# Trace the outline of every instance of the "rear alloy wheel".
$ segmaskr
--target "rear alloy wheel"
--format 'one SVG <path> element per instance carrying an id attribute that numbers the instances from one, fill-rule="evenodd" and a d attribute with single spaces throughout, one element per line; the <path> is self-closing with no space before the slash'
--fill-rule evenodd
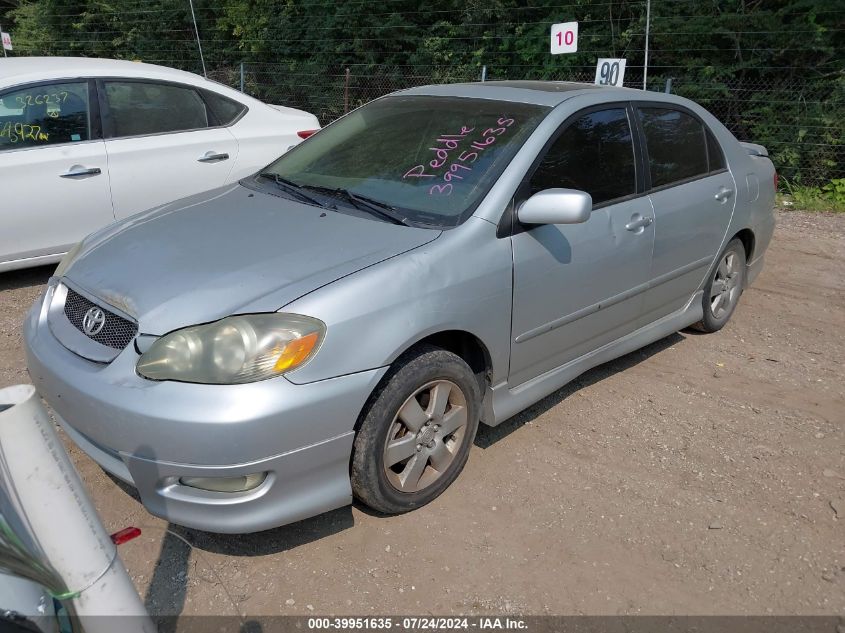
<path id="1" fill-rule="evenodd" d="M 441 494 L 456 478 L 464 466 L 478 426 L 480 391 L 477 379 L 467 364 L 455 354 L 438 348 L 426 347 L 398 360 L 370 401 L 354 444 L 351 477 L 353 490 L 357 498 L 378 511 L 391 514 L 404 512 L 426 504 Z"/>
<path id="2" fill-rule="evenodd" d="M 736 239 L 730 242 L 721 255 L 709 282 L 704 290 L 703 305 L 703 320 L 694 326 L 700 330 L 708 333 L 720 330 L 728 322 L 736 307 L 744 287 L 746 268 L 746 258 L 744 246 L 740 240 Z"/>

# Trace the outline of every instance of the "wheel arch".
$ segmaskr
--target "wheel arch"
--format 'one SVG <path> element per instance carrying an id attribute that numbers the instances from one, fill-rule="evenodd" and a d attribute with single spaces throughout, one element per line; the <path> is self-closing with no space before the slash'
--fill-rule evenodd
<path id="1" fill-rule="evenodd" d="M 744 228 L 736 233 L 728 242 L 728 243 L 734 239 L 739 239 L 742 243 L 744 247 L 746 256 L 746 262 L 752 262 L 754 251 L 756 245 L 756 241 L 754 233 L 750 228 Z"/>
<path id="2" fill-rule="evenodd" d="M 455 354 L 465 361 L 476 376 L 482 396 L 482 400 L 486 399 L 493 370 L 493 363 L 491 354 L 485 343 L 476 335 L 466 330 L 456 329 L 446 329 L 426 334 L 408 343 L 396 352 L 390 360 L 391 365 L 395 364 L 397 360 L 418 348 L 426 346 L 432 346 L 440 348 Z M 388 371 L 370 395 L 363 407 L 359 415 L 354 428 L 358 430 L 374 396 L 386 380 L 390 378 L 392 372 Z"/>
<path id="3" fill-rule="evenodd" d="M 492 358 L 489 349 L 478 336 L 466 330 L 456 329 L 448 329 L 427 334 L 408 344 L 391 359 L 392 362 L 411 351 L 421 346 L 430 345 L 452 352 L 464 360 L 479 379 L 479 384 L 482 394 L 486 391 L 493 368 Z"/>

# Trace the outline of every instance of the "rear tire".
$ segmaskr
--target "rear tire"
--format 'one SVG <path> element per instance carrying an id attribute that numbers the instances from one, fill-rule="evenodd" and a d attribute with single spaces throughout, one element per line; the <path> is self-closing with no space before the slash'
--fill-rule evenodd
<path id="1" fill-rule="evenodd" d="M 433 346 L 424 346 L 399 358 L 371 397 L 367 406 L 353 446 L 351 473 L 352 490 L 356 498 L 377 511 L 387 514 L 403 513 L 427 504 L 441 494 L 459 475 L 465 464 L 478 427 L 481 397 L 478 380 L 468 365 L 457 355 Z"/>
<path id="2" fill-rule="evenodd" d="M 722 329 L 731 317 L 736 308 L 743 290 L 746 276 L 746 255 L 743 243 L 738 239 L 734 239 L 726 247 L 719 257 L 717 265 L 712 273 L 709 281 L 704 290 L 704 295 L 702 299 L 703 309 L 703 319 L 692 327 L 706 333 L 712 333 Z"/>

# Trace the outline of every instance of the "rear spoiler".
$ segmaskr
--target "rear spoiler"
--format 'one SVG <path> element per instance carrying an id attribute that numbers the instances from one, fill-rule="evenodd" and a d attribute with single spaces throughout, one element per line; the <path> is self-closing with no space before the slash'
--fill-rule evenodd
<path id="1" fill-rule="evenodd" d="M 752 156 L 763 157 L 768 157 L 769 155 L 767 150 L 764 146 L 757 144 L 745 142 L 740 142 L 740 145 L 746 150 L 748 154 Z"/>

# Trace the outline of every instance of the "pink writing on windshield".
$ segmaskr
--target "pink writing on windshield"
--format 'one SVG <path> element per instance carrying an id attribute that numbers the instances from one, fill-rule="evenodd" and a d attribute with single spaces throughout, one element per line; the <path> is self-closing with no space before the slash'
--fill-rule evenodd
<path id="1" fill-rule="evenodd" d="M 480 153 L 495 145 L 497 138 L 506 132 L 515 122 L 513 118 L 501 117 L 496 121 L 497 127 L 486 128 L 481 134 L 470 135 L 476 129 L 462 126 L 459 134 L 441 134 L 429 150 L 434 152 L 434 158 L 428 162 L 428 166 L 424 164 L 416 165 L 406 172 L 402 179 L 415 178 L 441 178 L 445 184 L 434 184 L 429 189 L 429 195 L 451 195 L 454 190 L 453 181 L 463 180 L 474 172 L 472 164 L 479 160 Z M 469 144 L 461 152 L 461 142 L 469 140 Z M 426 169 L 431 167 L 431 171 L 427 173 Z"/>

